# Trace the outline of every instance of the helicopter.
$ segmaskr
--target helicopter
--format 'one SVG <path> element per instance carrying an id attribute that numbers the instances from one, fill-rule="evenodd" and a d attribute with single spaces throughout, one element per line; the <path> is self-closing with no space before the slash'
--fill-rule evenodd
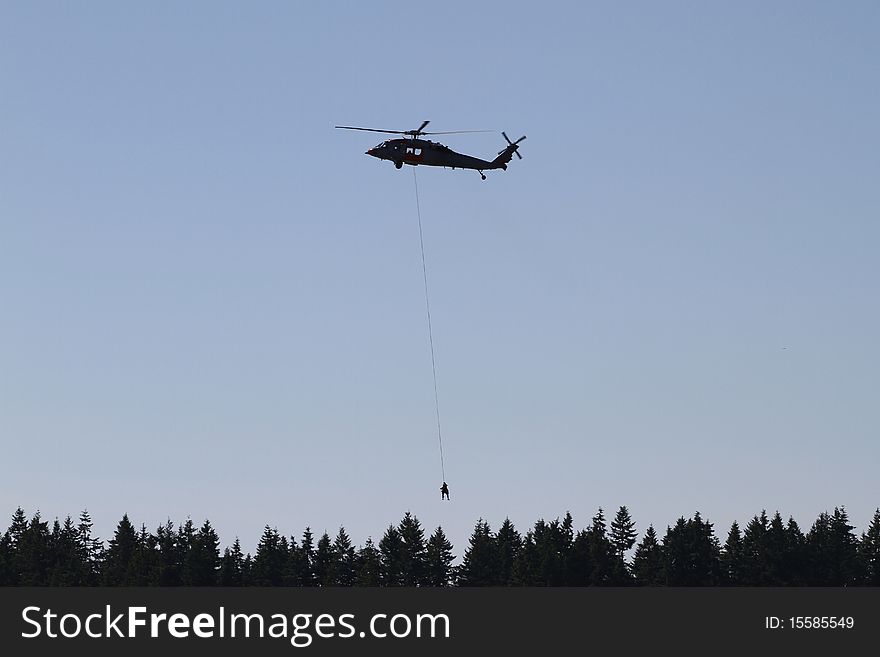
<path id="1" fill-rule="evenodd" d="M 518 144 L 526 138 L 526 135 L 512 142 L 502 130 L 503 135 L 508 144 L 503 150 L 498 152 L 497 157 L 490 161 L 456 152 L 443 144 L 420 138 L 425 135 L 456 134 L 479 132 L 489 132 L 484 130 L 468 131 L 424 132 L 424 128 L 431 122 L 426 119 L 417 129 L 404 131 L 398 130 L 386 130 L 348 126 L 335 126 L 335 128 L 405 135 L 405 138 L 390 139 L 366 151 L 367 155 L 393 162 L 397 169 L 401 169 L 403 164 L 448 167 L 453 168 L 472 169 L 479 172 L 482 180 L 487 179 L 484 170 L 501 169 L 505 171 L 514 154 L 520 159 L 523 157 L 518 153 Z"/>

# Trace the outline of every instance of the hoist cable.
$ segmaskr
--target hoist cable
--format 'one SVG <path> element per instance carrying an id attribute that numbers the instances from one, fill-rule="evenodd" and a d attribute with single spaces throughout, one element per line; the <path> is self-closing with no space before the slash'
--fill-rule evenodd
<path id="1" fill-rule="evenodd" d="M 431 316 L 428 291 L 427 272 L 419 198 L 417 180 L 415 167 L 413 167 L 414 182 L 417 210 L 420 245 L 423 273 L 426 309 L 434 389 L 435 405 L 441 466 L 442 481 L 446 482 L 442 438 L 437 380 Z"/>

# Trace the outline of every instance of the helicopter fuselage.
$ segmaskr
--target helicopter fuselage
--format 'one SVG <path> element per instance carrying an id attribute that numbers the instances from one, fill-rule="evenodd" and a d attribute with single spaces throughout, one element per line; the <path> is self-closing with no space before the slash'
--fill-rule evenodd
<path id="1" fill-rule="evenodd" d="M 379 159 L 392 161 L 398 169 L 404 164 L 446 167 L 478 170 L 506 169 L 511 155 L 506 149 L 495 160 L 490 161 L 456 152 L 442 144 L 422 139 L 413 138 L 409 139 L 393 139 L 385 141 L 365 153 Z"/>

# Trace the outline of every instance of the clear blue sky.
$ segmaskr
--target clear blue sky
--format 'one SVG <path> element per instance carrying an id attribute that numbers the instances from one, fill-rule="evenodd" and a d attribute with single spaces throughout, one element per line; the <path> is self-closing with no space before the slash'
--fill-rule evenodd
<path id="1" fill-rule="evenodd" d="M 776 509 L 808 528 L 819 512 L 844 504 L 860 533 L 879 503 L 880 271 L 880 6 L 875 2 L 342 3 L 234 2 L 36 2 L 0 3 L 0 507 L 10 515 L 17 505 L 51 518 L 89 509 L 106 539 L 123 513 L 153 529 L 166 519 L 212 519 L 225 546 L 238 534 L 250 550 L 267 522 L 286 534 L 347 528 L 358 545 L 412 510 L 428 531 L 442 523 L 461 556 L 473 524 L 483 516 L 495 530 L 506 515 L 522 530 L 570 510 L 581 528 L 597 510 L 629 505 L 640 531 L 701 511 L 724 540 L 731 522 Z M 506 173 L 418 168 L 451 503 L 439 503 L 440 474 L 412 172 L 363 155 L 383 136 L 332 129 L 337 124 L 410 130 L 425 118 L 435 130 L 490 129 L 528 137 Z M 489 158 L 505 145 L 499 131 L 444 139 L 454 149 Z"/>

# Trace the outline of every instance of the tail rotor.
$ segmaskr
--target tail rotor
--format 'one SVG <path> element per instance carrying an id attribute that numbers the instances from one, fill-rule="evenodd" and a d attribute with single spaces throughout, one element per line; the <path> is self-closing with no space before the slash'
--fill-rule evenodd
<path id="1" fill-rule="evenodd" d="M 525 135 L 516 140 L 512 142 L 508 137 L 504 131 L 502 131 L 502 134 L 509 145 L 503 150 L 498 153 L 500 155 L 508 150 L 512 153 L 516 155 L 520 160 L 522 157 L 518 152 L 518 144 L 527 138 Z"/>

